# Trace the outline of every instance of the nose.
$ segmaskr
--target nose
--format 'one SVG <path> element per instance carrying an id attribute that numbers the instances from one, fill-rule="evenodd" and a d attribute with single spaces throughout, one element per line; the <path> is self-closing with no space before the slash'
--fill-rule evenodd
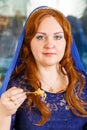
<path id="1" fill-rule="evenodd" d="M 54 48 L 55 44 L 54 45 L 54 40 L 51 38 L 47 38 L 45 46 L 46 49 L 50 49 Z"/>

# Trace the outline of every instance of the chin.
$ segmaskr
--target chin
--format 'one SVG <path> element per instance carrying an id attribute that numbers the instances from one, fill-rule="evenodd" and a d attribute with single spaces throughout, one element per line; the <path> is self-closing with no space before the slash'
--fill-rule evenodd
<path id="1" fill-rule="evenodd" d="M 45 63 L 44 66 L 53 66 L 59 63 L 57 62 L 51 62 L 49 63 Z"/>

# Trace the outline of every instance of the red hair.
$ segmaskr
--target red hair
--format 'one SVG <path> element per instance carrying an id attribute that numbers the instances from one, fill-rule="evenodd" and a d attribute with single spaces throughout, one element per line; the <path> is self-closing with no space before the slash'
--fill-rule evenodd
<path id="1" fill-rule="evenodd" d="M 68 21 L 61 12 L 58 11 L 50 8 L 45 8 L 47 9 L 40 9 L 32 13 L 27 22 L 26 27 L 25 37 L 23 43 L 20 54 L 20 59 L 24 62 L 22 62 L 23 64 L 17 67 L 17 73 L 21 73 L 20 72 L 23 68 L 25 65 L 25 74 L 27 78 L 30 85 L 33 86 L 34 90 L 36 90 L 41 87 L 41 84 L 37 75 L 37 67 L 33 56 L 31 51 L 30 44 L 30 43 L 32 39 L 35 35 L 42 20 L 46 17 L 52 16 L 56 19 L 63 29 L 64 30 L 64 34 L 66 41 L 66 48 L 64 56 L 60 63 L 61 65 L 61 69 L 64 74 L 62 67 L 63 69 L 64 67 L 66 71 L 69 79 L 69 83 L 66 92 L 66 100 L 69 106 L 69 107 L 75 115 L 83 117 L 83 116 L 87 116 L 87 113 L 84 107 L 84 106 L 86 103 L 81 101 L 80 96 L 81 93 L 84 86 L 84 81 L 81 75 L 76 70 L 74 66 L 74 63 L 70 51 L 71 53 L 71 46 L 72 42 L 71 29 L 70 25 Z M 34 103 L 41 113 L 41 121 L 36 125 L 42 125 L 49 119 L 50 115 L 51 114 L 49 109 L 41 100 L 39 96 L 35 96 L 33 95 L 28 97 L 29 103 L 29 105 L 31 101 L 32 102 Z M 77 98 L 74 92 L 75 87 L 76 87 L 77 82 L 80 82 L 80 92 Z"/>

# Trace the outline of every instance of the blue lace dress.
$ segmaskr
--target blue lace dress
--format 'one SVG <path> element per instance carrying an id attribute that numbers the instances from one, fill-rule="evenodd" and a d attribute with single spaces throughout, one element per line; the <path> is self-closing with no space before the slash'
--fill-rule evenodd
<path id="1" fill-rule="evenodd" d="M 47 105 L 50 108 L 51 112 L 51 116 L 49 120 L 42 126 L 39 126 L 33 125 L 39 122 L 41 118 L 41 115 L 38 109 L 34 106 L 33 106 L 32 110 L 26 107 L 21 107 L 24 106 L 25 106 L 27 102 L 27 100 L 23 103 L 14 115 L 12 115 L 11 128 L 10 130 L 87 130 L 86 126 L 85 125 L 87 122 L 87 118 L 78 117 L 73 114 L 69 108 L 65 99 L 65 97 L 66 93 L 64 92 L 57 94 L 46 92 L 47 96 L 45 100 L 42 99 Z M 10 86 L 15 86 L 23 88 L 25 87 L 30 88 L 28 87 L 32 87 L 28 85 L 25 77 L 23 76 L 19 76 L 15 78 L 17 79 L 12 80 L 9 83 L 8 88 L 12 87 Z M 82 94 L 82 99 L 87 101 L 87 91 L 86 86 Z"/>

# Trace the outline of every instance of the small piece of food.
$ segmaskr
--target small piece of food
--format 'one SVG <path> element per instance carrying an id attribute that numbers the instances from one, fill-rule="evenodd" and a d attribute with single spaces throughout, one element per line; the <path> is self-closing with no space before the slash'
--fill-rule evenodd
<path id="1" fill-rule="evenodd" d="M 40 95 L 41 97 L 45 97 L 46 99 L 46 94 L 43 90 L 39 89 L 33 93 L 37 94 L 35 95 Z"/>
<path id="2" fill-rule="evenodd" d="M 46 98 L 46 92 L 45 94 L 44 90 L 39 89 L 33 92 L 26 92 L 27 94 L 31 94 L 38 95 L 42 97 Z"/>

